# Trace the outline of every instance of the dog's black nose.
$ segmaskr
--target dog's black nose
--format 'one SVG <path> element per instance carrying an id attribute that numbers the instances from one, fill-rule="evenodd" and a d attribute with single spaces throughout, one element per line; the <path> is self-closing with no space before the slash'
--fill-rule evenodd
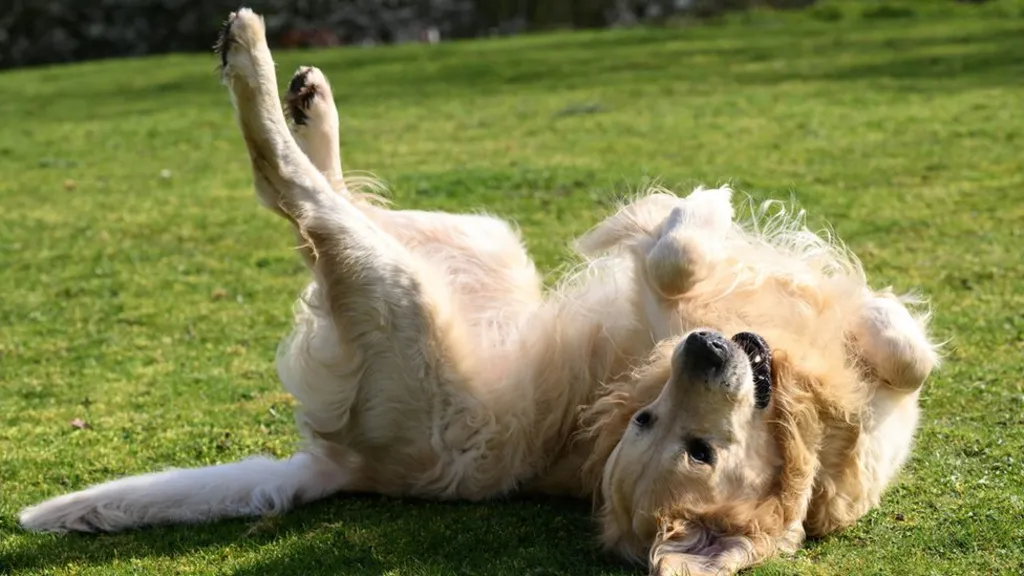
<path id="1" fill-rule="evenodd" d="M 690 359 L 691 367 L 702 370 L 718 370 L 724 366 L 730 354 L 729 344 L 723 336 L 717 333 L 709 331 L 698 331 L 690 334 L 686 340 L 685 347 Z"/>

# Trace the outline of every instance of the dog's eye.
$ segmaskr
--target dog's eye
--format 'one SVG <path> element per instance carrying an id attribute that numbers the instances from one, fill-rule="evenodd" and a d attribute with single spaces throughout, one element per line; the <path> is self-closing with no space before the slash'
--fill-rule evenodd
<path id="1" fill-rule="evenodd" d="M 713 449 L 707 441 L 700 439 L 689 439 L 686 443 L 686 450 L 689 458 L 696 462 L 713 466 L 715 458 Z"/>
<path id="2" fill-rule="evenodd" d="M 643 429 L 648 427 L 653 422 L 654 418 L 651 412 L 647 410 L 644 410 L 637 413 L 633 418 L 633 422 L 638 428 Z"/>

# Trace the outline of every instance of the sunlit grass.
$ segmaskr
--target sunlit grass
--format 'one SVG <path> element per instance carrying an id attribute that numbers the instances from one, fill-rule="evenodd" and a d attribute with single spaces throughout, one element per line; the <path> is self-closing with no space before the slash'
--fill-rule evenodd
<path id="1" fill-rule="evenodd" d="M 548 35 L 439 45 L 278 53 L 281 84 L 299 63 L 321 66 L 332 80 L 341 111 L 345 167 L 373 171 L 388 182 L 397 207 L 488 211 L 516 220 L 543 268 L 554 271 L 566 254 L 565 243 L 605 214 L 616 197 L 656 180 L 682 192 L 699 183 L 730 183 L 756 199 L 791 196 L 811 212 L 813 225 L 829 223 L 861 257 L 876 285 L 920 290 L 933 299 L 937 335 L 950 340 L 946 364 L 926 386 L 923 425 L 914 457 L 880 507 L 848 531 L 757 570 L 765 574 L 1010 574 L 1024 571 L 1024 119 L 1024 19 L 1012 12 L 970 7 L 870 18 L 848 4 L 813 17 L 759 14 L 716 26 Z M 291 303 L 306 280 L 287 227 L 255 204 L 243 145 L 210 55 L 101 62 L 0 74 L 0 499 L 0 573 L 39 574 L 452 574 L 621 574 L 633 571 L 597 549 L 588 503 L 514 500 L 482 505 L 443 504 L 344 496 L 276 518 L 88 537 L 25 534 L 15 527 L 16 510 L 46 497 L 126 474 L 236 460 L 260 451 L 285 456 L 295 445 L 290 398 L 279 389 L 272 364 L 276 343 L 289 329 Z M 87 430 L 68 425 L 74 417 L 89 423 Z"/>

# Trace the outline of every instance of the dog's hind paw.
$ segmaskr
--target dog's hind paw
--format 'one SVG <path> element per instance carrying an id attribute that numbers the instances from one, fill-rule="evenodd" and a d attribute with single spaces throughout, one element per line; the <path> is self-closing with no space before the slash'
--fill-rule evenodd
<path id="1" fill-rule="evenodd" d="M 296 71 L 291 80 L 285 98 L 285 107 L 286 115 L 295 126 L 304 126 L 325 121 L 337 121 L 329 111 L 333 104 L 333 97 L 329 83 L 323 73 L 319 69 L 314 67 L 302 66 Z"/>
<path id="2" fill-rule="evenodd" d="M 226 83 L 237 77 L 247 78 L 250 84 L 254 84 L 260 64 L 259 59 L 264 56 L 259 49 L 267 50 L 266 56 L 269 56 L 269 51 L 266 47 L 265 28 L 263 18 L 249 8 L 242 8 L 235 12 L 230 13 L 222 28 L 214 49 L 220 58 L 220 69 L 222 80 Z"/>

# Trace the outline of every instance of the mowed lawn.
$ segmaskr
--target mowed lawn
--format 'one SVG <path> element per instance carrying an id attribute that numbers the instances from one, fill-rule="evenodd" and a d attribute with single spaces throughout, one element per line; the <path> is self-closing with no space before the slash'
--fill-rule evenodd
<path id="1" fill-rule="evenodd" d="M 1020 574 L 1024 567 L 1024 14 L 1011 2 L 980 8 L 945 4 L 930 13 L 894 10 L 864 15 L 857 6 L 805 15 L 758 14 L 717 25 L 548 35 L 425 46 L 276 53 L 282 88 L 298 64 L 318 65 L 329 74 L 341 110 L 345 168 L 372 171 L 385 180 L 397 207 L 486 211 L 514 219 L 552 280 L 567 257 L 566 243 L 612 209 L 615 199 L 656 180 L 684 194 L 695 185 L 730 182 L 754 200 L 795 198 L 816 228 L 828 224 L 859 254 L 875 285 L 920 290 L 933 300 L 936 337 L 948 341 L 945 363 L 923 392 L 924 417 L 914 457 L 878 508 L 851 529 L 752 571 L 758 574 Z M 262 452 L 286 457 L 295 447 L 291 401 L 278 384 L 272 363 L 277 342 L 289 329 L 291 303 L 307 280 L 287 225 L 256 205 L 246 154 L 211 54 L 113 61 L 0 73 L 0 574 L 630 574 L 638 571 L 599 551 L 588 502 L 517 498 L 478 506 L 342 496 L 275 518 L 97 536 L 26 535 L 16 525 L 17 510 L 42 499 L 126 474 L 231 461 Z"/>

